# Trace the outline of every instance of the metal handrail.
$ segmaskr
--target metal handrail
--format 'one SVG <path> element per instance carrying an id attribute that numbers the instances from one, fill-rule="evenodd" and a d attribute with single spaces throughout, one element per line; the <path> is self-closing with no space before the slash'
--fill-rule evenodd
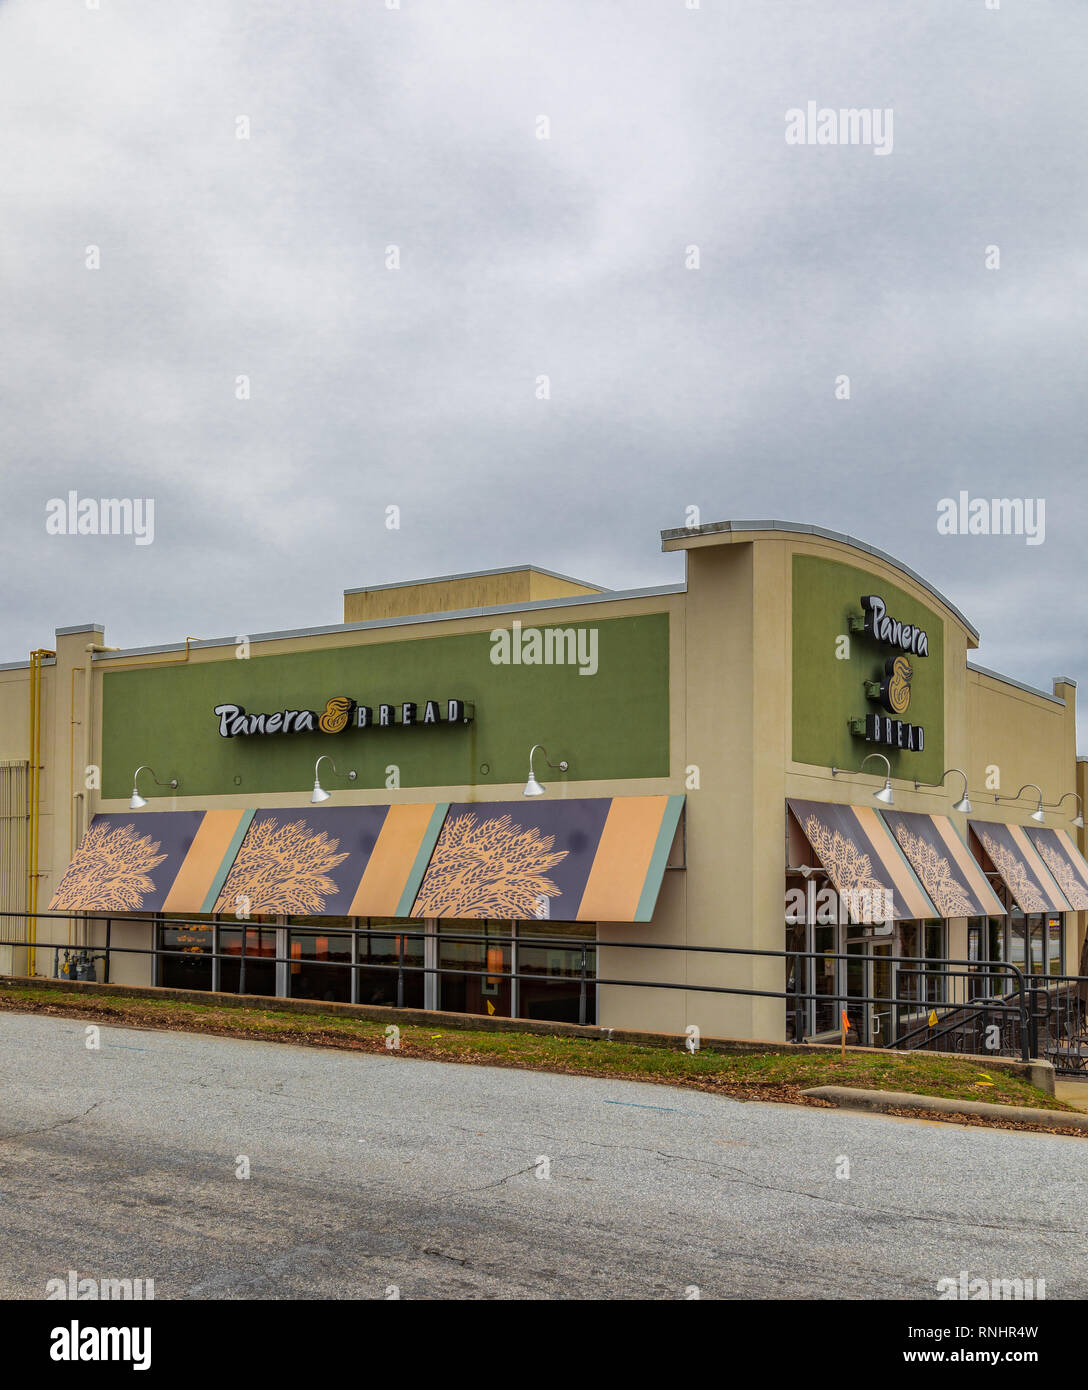
<path id="1" fill-rule="evenodd" d="M 184 930 L 188 927 L 211 931 L 210 950 L 199 952 L 201 961 L 238 962 L 238 994 L 246 994 L 246 968 L 255 959 L 272 966 L 305 964 L 306 968 L 347 970 L 354 982 L 360 971 L 396 974 L 398 1006 L 403 1006 L 405 977 L 461 976 L 567 987 L 579 982 L 579 1021 L 586 1022 L 588 987 L 613 986 L 780 1000 L 793 1015 L 795 1038 L 804 1036 L 803 1018 L 810 1003 L 831 1004 L 844 1010 L 874 1004 L 913 1011 L 926 1006 L 954 1012 L 971 1010 L 958 1026 L 962 1033 L 987 1014 L 1018 1017 L 1019 1052 L 1028 1061 L 1030 1044 L 1037 1041 L 1037 1023 L 1023 972 L 1012 963 L 940 957 L 882 955 L 881 962 L 889 966 L 894 988 L 905 978 L 938 978 L 945 983 L 980 977 L 1005 980 L 1007 994 L 981 996 L 955 1004 L 896 993 L 886 995 L 849 992 L 822 993 L 802 988 L 802 961 L 859 961 L 858 954 L 813 950 L 691 945 L 650 941 L 606 941 L 541 933 L 524 938 L 475 932 L 442 932 L 439 941 L 522 948 L 557 947 L 580 954 L 578 972 L 553 977 L 522 969 L 444 965 L 408 964 L 405 958 L 408 942 L 435 938 L 422 919 L 391 926 L 329 924 L 327 935 L 352 937 L 352 961 L 322 960 L 277 954 L 254 957 L 246 951 L 250 930 L 276 930 L 280 925 L 230 917 L 211 921 L 181 917 L 164 919 L 160 914 L 115 914 L 0 910 L 0 916 L 105 923 L 105 945 L 67 948 L 104 960 L 107 985 L 112 957 L 122 954 L 193 960 L 194 952 L 160 947 L 154 938 L 150 946 L 118 946 L 111 941 L 114 921 Z M 787 989 L 605 977 L 590 972 L 590 956 L 609 949 L 687 953 L 695 956 L 740 957 L 752 962 L 777 960 L 793 963 L 793 984 Z M 358 937 L 398 940 L 397 960 L 388 964 L 354 959 Z M 240 932 L 239 951 L 219 950 L 221 931 Z M 958 1025 L 950 1023 L 938 1032 L 926 1028 L 925 1039 L 930 1042 L 955 1034 Z M 917 1029 L 889 1043 L 898 1046 L 923 1034 Z M 309 924 L 301 930 L 321 930 Z"/>

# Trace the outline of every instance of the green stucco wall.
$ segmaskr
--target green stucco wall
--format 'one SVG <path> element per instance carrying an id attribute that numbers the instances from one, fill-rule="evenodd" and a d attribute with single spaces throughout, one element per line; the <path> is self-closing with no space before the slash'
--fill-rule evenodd
<path id="1" fill-rule="evenodd" d="M 793 559 L 792 610 L 793 759 L 798 762 L 855 769 L 870 751 L 888 755 L 895 776 L 935 782 L 944 770 L 944 621 L 931 609 L 890 583 L 862 570 L 815 556 L 796 555 Z M 925 749 L 921 753 L 895 749 L 851 735 L 848 718 L 885 711 L 866 697 L 862 682 L 880 677 L 892 649 L 862 633 L 850 633 L 849 616 L 862 613 L 861 595 L 876 593 L 885 600 L 889 615 L 927 630 L 930 652 L 928 657 L 909 656 L 914 671 L 909 709 L 902 719 L 925 728 Z M 851 639 L 849 660 L 836 657 L 838 638 L 845 633 Z M 875 758 L 865 769 L 879 775 L 883 767 Z"/>
<path id="2" fill-rule="evenodd" d="M 218 661 L 123 670 L 103 675 L 102 796 L 107 799 L 128 797 L 135 767 L 148 763 L 162 781 L 177 775 L 182 796 L 222 796 L 311 790 L 315 758 L 329 752 L 340 770 L 357 769 L 356 788 L 384 788 L 387 765 L 399 766 L 401 787 L 511 783 L 525 780 L 530 746 L 542 742 L 554 762 L 567 758 L 574 781 L 669 776 L 669 617 L 664 613 L 560 626 L 597 629 L 598 672 L 581 676 L 576 665 L 493 665 L 488 632 L 272 656 Z M 342 694 L 368 705 L 417 701 L 442 700 L 463 699 L 476 705 L 473 724 L 416 727 L 222 738 L 213 707 L 228 701 L 255 713 L 307 708 L 322 712 L 327 699 Z M 348 786 L 323 763 L 323 783 L 331 789 Z M 145 775 L 140 789 L 147 798 L 162 794 Z M 563 775 L 545 772 L 538 754 L 538 774 L 546 784 Z M 533 624 L 524 614 L 524 632 Z"/>

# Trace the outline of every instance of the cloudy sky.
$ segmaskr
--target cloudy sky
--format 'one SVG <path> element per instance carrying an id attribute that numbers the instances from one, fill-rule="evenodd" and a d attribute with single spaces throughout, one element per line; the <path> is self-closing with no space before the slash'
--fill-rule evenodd
<path id="1" fill-rule="evenodd" d="M 1088 274 L 1083 102 L 1088 6 L 1076 0 L 796 0 L 620 0 L 398 0 L 260 0 L 0 0 L 0 221 L 3 499 L 0 662 L 51 642 L 54 628 L 96 619 L 121 646 L 338 622 L 343 588 L 529 561 L 614 588 L 678 581 L 683 558 L 660 554 L 658 533 L 698 506 L 703 520 L 783 517 L 845 531 L 885 549 L 932 580 L 983 633 L 977 660 L 1037 685 L 1059 672 L 1088 679 L 1084 392 Z M 77 495 L 155 499 L 155 540 L 46 534 L 47 501 Z M 1045 498 L 1045 538 L 939 535 L 937 503 L 963 489 L 972 497 Z M 893 148 L 786 142 L 787 111 L 816 107 L 892 110 Z"/>

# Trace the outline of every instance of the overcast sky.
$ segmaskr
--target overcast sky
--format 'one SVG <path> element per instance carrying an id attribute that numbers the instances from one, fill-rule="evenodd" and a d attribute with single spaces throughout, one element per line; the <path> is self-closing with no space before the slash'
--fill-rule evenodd
<path id="1" fill-rule="evenodd" d="M 683 557 L 660 554 L 658 534 L 698 505 L 703 521 L 773 517 L 820 524 L 881 547 L 929 578 L 983 633 L 976 660 L 1042 687 L 1057 673 L 1088 679 L 1088 585 L 1085 581 L 1086 172 L 1083 74 L 1088 56 L 1088 4 L 1074 0 L 770 0 L 399 0 L 260 1 L 0 0 L 0 217 L 3 509 L 0 662 L 51 644 L 54 628 L 97 619 L 123 647 L 340 621 L 343 588 L 531 561 L 615 589 L 680 580 Z M 155 499 L 155 540 L 46 534 L 46 503 L 77 495 Z M 938 501 L 965 489 L 972 497 L 1045 498 L 1045 538 L 938 535 Z M 892 110 L 892 147 L 787 144 L 787 111 L 817 107 Z"/>

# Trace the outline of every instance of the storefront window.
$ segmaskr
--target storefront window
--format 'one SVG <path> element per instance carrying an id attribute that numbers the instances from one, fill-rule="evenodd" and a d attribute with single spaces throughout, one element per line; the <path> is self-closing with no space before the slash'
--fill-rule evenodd
<path id="1" fill-rule="evenodd" d="M 969 998 L 999 995 L 1008 991 L 1008 977 L 1005 972 L 988 970 L 987 966 L 1003 962 L 1005 955 L 1005 919 L 1001 917 L 979 918 L 970 920 L 968 932 L 968 956 L 970 963 Z"/>
<path id="2" fill-rule="evenodd" d="M 357 1002 L 364 1004 L 414 1008 L 424 1008 L 424 941 L 420 924 L 390 919 L 366 919 L 357 923 L 369 929 L 357 935 L 358 987 Z"/>
<path id="3" fill-rule="evenodd" d="M 511 981 L 498 972 L 509 972 L 511 967 L 511 923 L 449 919 L 439 923 L 439 969 L 472 972 L 496 971 L 494 975 L 479 973 L 439 973 L 438 1009 L 464 1013 L 511 1016 Z M 452 940 L 455 936 L 479 938 L 471 941 Z"/>
<path id="4" fill-rule="evenodd" d="M 351 1002 L 351 935 L 345 928 L 351 927 L 351 918 L 290 918 L 288 936 L 288 993 L 291 997 L 342 1002 Z M 301 924 L 315 924 L 315 930 L 300 930 Z"/>
<path id="5" fill-rule="evenodd" d="M 212 943 L 213 933 L 211 920 L 180 919 L 173 914 L 164 916 L 163 924 L 158 927 L 158 946 L 161 951 L 184 953 L 160 955 L 158 969 L 158 984 L 167 987 L 211 991 L 213 986 Z"/>
<path id="6" fill-rule="evenodd" d="M 1008 925 L 1007 935 L 1008 947 L 1008 962 L 1022 972 L 1026 972 L 1026 920 L 1023 913 L 1016 909 L 1011 916 Z"/>
<path id="7" fill-rule="evenodd" d="M 1048 973 L 1052 975 L 1059 975 L 1063 973 L 1064 945 L 1063 919 L 1061 915 L 1047 917 L 1048 937 Z"/>
<path id="8" fill-rule="evenodd" d="M 517 924 L 517 974 L 535 977 L 517 981 L 517 1013 L 520 1017 L 571 1022 L 594 1022 L 596 1018 L 596 957 L 594 928 L 578 923 L 544 922 L 522 922 Z M 534 944 L 534 938 L 548 938 L 538 944 Z M 583 964 L 586 982 L 583 990 L 582 982 Z"/>
<path id="9" fill-rule="evenodd" d="M 924 977 L 925 991 L 924 996 L 927 1002 L 941 1002 L 946 998 L 947 976 L 947 967 L 943 962 L 946 955 L 947 924 L 943 921 L 926 921 L 923 927 L 924 954 L 926 959 L 926 973 Z"/>
<path id="10" fill-rule="evenodd" d="M 273 925 L 256 925 L 255 923 L 274 923 L 274 916 L 265 916 L 251 921 L 245 928 L 222 925 L 219 931 L 220 950 L 224 957 L 220 963 L 220 990 L 224 992 L 277 996 L 275 961 L 278 929 Z M 245 966 L 244 985 L 242 977 L 243 929 L 244 935 Z"/>
<path id="11" fill-rule="evenodd" d="M 1030 944 L 1030 967 L 1032 975 L 1037 975 L 1045 973 L 1047 968 L 1046 954 L 1046 925 L 1045 918 L 1041 915 L 1032 914 L 1027 920 Z"/>
<path id="12" fill-rule="evenodd" d="M 906 921 L 899 924 L 898 933 L 898 956 L 906 958 L 897 969 L 897 979 L 896 992 L 898 998 L 905 1000 L 919 1000 L 924 992 L 923 984 L 924 976 L 920 973 L 924 968 L 921 958 L 919 923 L 912 921 Z"/>

